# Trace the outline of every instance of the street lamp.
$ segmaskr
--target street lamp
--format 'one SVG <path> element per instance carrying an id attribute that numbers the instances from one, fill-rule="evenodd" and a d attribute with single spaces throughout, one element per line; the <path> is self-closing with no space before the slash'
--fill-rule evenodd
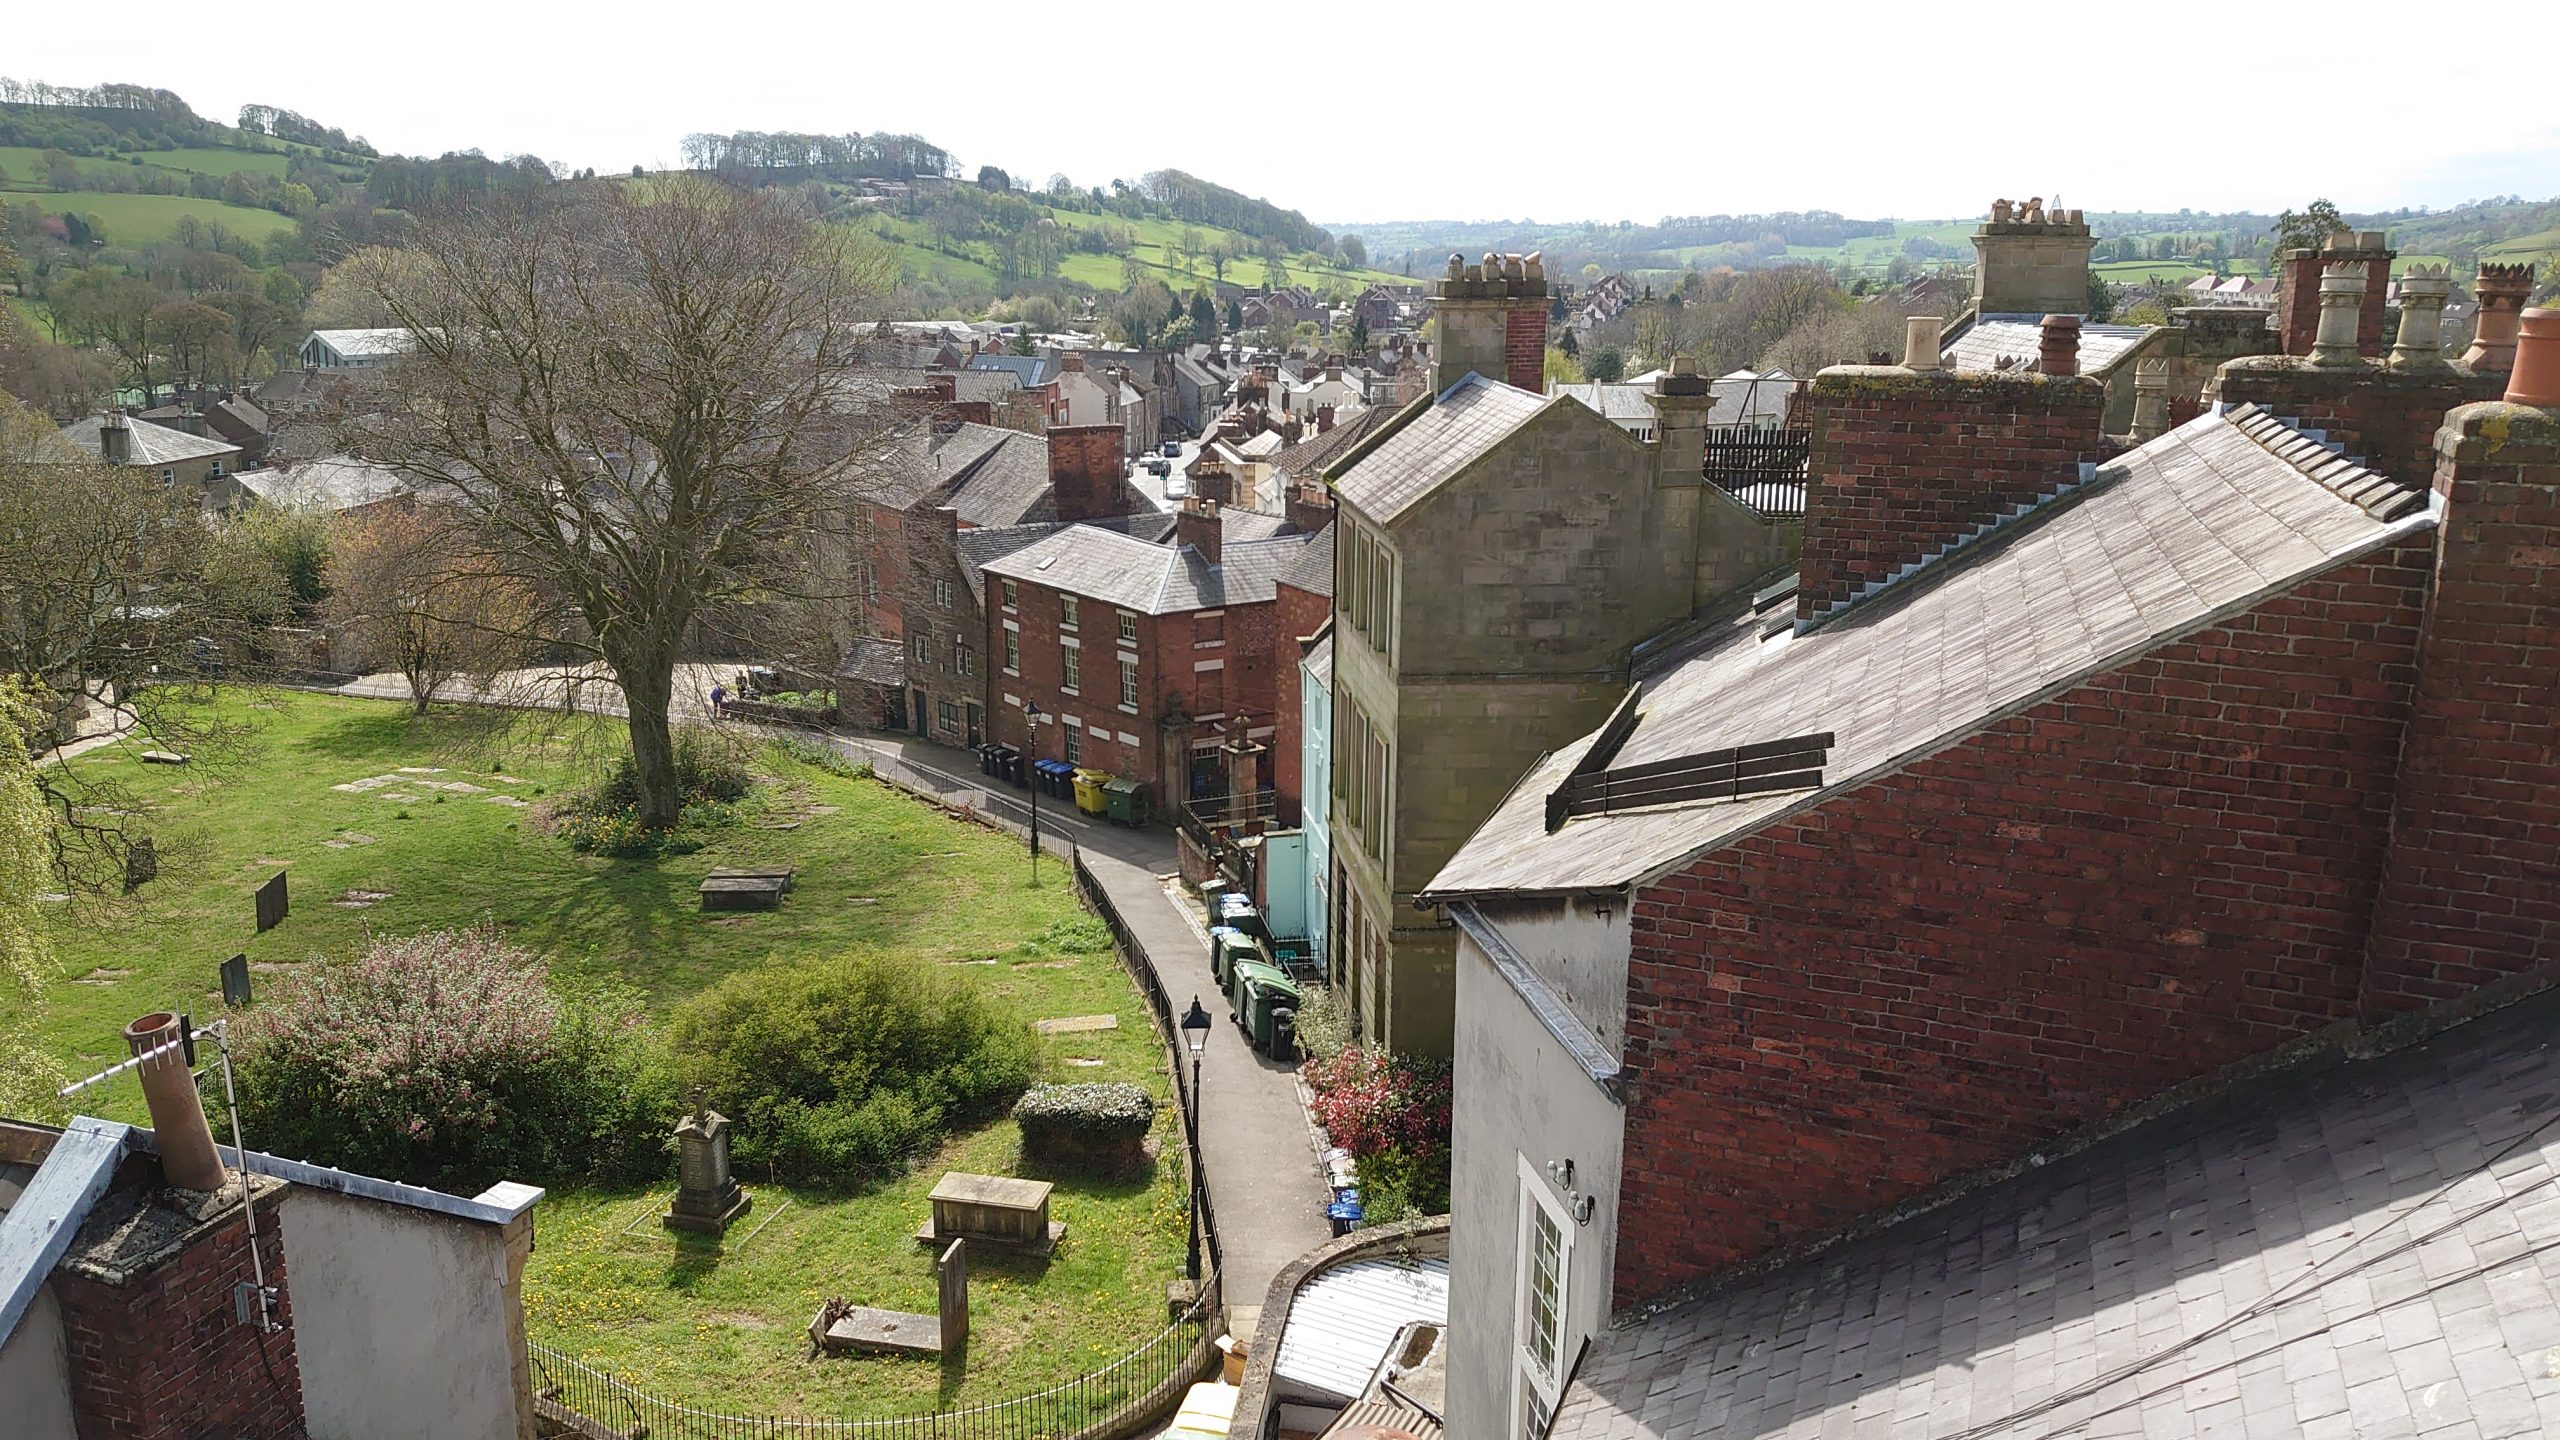
<path id="1" fill-rule="evenodd" d="M 1036 889 L 1039 851 L 1038 797 L 1040 792 L 1040 776 L 1037 738 L 1038 728 L 1048 717 L 1035 702 L 1025 702 L 1026 732 L 1029 755 L 1026 765 L 1030 779 L 1029 789 L 1031 882 Z"/>
<path id="2" fill-rule="evenodd" d="M 1201 1181 L 1198 1119 L 1200 1104 L 1201 1062 L 1213 1023 L 1196 995 L 1188 1011 L 1178 1023 L 1193 1061 L 1193 1071 L 1185 1120 L 1190 1153 L 1191 1193 L 1190 1213 L 1191 1217 L 1186 1275 L 1195 1282 L 1201 1275 L 1200 1250 L 1202 1185 Z"/>

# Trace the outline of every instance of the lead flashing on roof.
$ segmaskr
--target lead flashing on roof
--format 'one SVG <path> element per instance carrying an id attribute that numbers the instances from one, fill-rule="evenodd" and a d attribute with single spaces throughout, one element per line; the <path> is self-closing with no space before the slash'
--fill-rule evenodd
<path id="1" fill-rule="evenodd" d="M 1495 969 L 1543 1026 L 1600 1090 L 1616 1105 L 1624 1106 L 1628 1099 L 1624 1067 L 1573 1014 L 1563 1001 L 1529 965 L 1498 928 L 1471 903 L 1462 901 L 1447 906 L 1452 921 L 1483 950 Z"/>

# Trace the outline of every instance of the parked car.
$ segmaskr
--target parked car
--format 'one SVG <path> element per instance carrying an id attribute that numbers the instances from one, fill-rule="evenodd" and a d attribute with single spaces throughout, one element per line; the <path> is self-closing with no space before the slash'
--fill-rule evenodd
<path id="1" fill-rule="evenodd" d="M 1151 457 L 1144 464 L 1149 473 L 1159 476 L 1166 476 L 1170 474 L 1171 466 L 1170 461 L 1162 457 Z"/>
<path id="2" fill-rule="evenodd" d="M 1177 440 L 1167 440 L 1162 442 L 1160 450 L 1161 455 L 1168 458 L 1178 457 L 1181 449 L 1181 442 Z"/>

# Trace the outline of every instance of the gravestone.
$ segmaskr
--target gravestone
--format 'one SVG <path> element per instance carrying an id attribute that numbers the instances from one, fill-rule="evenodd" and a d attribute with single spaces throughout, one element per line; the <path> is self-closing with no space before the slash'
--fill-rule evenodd
<path id="1" fill-rule="evenodd" d="M 695 1110 L 674 1128 L 679 1150 L 679 1190 L 662 1224 L 671 1229 L 718 1237 L 753 1204 L 730 1173 L 728 1120 L 705 1106 L 699 1089 L 693 1095 Z"/>
<path id="2" fill-rule="evenodd" d="M 156 847 L 151 836 L 137 836 L 131 842 L 126 855 L 124 887 L 125 893 L 130 894 L 157 877 Z"/>
<path id="3" fill-rule="evenodd" d="M 1065 1224 L 1049 1220 L 1051 1182 L 947 1171 L 930 1194 L 931 1217 L 914 1237 L 921 1244 L 939 1246 L 960 1237 L 1038 1258 L 1050 1255 L 1064 1236 Z"/>
<path id="4" fill-rule="evenodd" d="M 256 891 L 256 931 L 263 933 L 281 923 L 287 916 L 289 909 L 286 872 L 279 872 Z"/>
<path id="5" fill-rule="evenodd" d="M 954 1239 L 937 1262 L 938 1314 L 927 1315 L 857 1306 L 842 1297 L 827 1300 L 808 1329 L 814 1353 L 898 1354 L 950 1358 L 964 1352 L 969 1332 L 969 1313 L 966 1241 Z"/>
<path id="6" fill-rule="evenodd" d="M 247 956 L 242 952 L 221 963 L 220 970 L 221 987 L 226 1005 L 232 1007 L 246 1007 L 252 1003 L 252 984 Z"/>

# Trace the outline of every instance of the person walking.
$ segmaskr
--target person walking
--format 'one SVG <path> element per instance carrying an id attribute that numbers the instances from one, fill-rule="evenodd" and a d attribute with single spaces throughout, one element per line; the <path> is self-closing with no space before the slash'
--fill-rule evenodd
<path id="1" fill-rule="evenodd" d="M 715 682 L 708 695 L 714 712 L 715 720 L 725 719 L 728 693 L 724 686 Z"/>

